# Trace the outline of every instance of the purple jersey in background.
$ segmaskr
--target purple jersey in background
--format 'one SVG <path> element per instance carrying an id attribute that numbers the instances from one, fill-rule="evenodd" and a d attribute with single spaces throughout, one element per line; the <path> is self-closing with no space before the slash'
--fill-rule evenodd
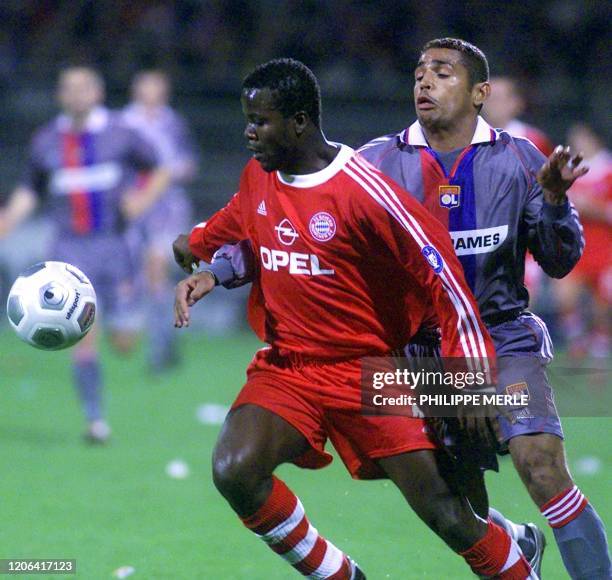
<path id="1" fill-rule="evenodd" d="M 120 115 L 98 106 L 89 116 L 84 131 L 76 132 L 72 130 L 69 119 L 63 115 L 57 117 L 37 132 L 31 143 L 29 160 L 22 184 L 35 192 L 43 198 L 62 238 L 69 237 L 79 238 L 99 234 L 116 235 L 124 229 L 124 222 L 120 209 L 121 195 L 134 184 L 138 172 L 150 170 L 158 165 L 158 156 L 153 147 L 122 121 Z"/>
<path id="2" fill-rule="evenodd" d="M 125 222 L 121 212 L 121 200 L 125 191 L 134 187 L 139 172 L 151 170 L 158 165 L 158 157 L 153 147 L 123 121 L 120 115 L 101 106 L 91 112 L 82 131 L 74 131 L 68 117 L 60 115 L 38 131 L 32 139 L 29 160 L 22 184 L 40 196 L 55 226 L 56 240 L 43 258 L 64 261 L 75 265 L 87 274 L 95 288 L 107 321 L 115 328 L 125 328 L 133 325 L 126 313 L 126 305 L 131 302 L 132 278 L 130 255 L 124 234 Z"/>
<path id="3" fill-rule="evenodd" d="M 192 135 L 183 117 L 171 108 L 167 106 L 159 108 L 154 115 L 148 114 L 144 106 L 132 103 L 123 110 L 123 118 L 127 125 L 135 130 L 154 147 L 163 166 L 170 171 L 172 179 L 170 187 L 153 207 L 135 222 L 130 232 L 130 243 L 137 247 L 133 250 L 139 255 L 138 246 L 145 244 L 171 256 L 171 244 L 179 233 L 189 230 L 191 223 L 191 203 L 183 186 L 193 179 L 198 157 Z"/>

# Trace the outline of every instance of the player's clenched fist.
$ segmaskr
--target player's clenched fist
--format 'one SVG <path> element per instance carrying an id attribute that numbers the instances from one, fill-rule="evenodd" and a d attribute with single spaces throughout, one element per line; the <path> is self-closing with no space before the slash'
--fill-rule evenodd
<path id="1" fill-rule="evenodd" d="M 193 272 L 194 266 L 199 265 L 199 260 L 194 256 L 189 247 L 189 236 L 185 234 L 180 234 L 173 243 L 173 252 L 176 263 L 186 272 L 190 274 Z"/>
<path id="2" fill-rule="evenodd" d="M 189 308 L 211 291 L 215 286 L 215 278 L 213 274 L 207 270 L 190 276 L 178 283 L 176 287 L 174 311 L 175 317 L 175 327 L 180 328 L 189 326 L 190 319 L 189 312 Z"/>

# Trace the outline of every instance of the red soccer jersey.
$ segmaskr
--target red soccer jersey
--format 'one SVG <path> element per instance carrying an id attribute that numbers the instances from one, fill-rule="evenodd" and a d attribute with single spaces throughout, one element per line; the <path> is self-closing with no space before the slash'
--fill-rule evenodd
<path id="1" fill-rule="evenodd" d="M 249 238 L 259 259 L 259 275 L 250 300 L 250 321 L 254 321 L 258 303 L 265 309 L 265 335 L 260 337 L 284 352 L 295 352 L 318 358 L 334 358 L 385 354 L 402 347 L 424 322 L 436 317 L 442 332 L 442 355 L 478 359 L 485 369 L 494 352 L 490 338 L 481 320 L 446 229 L 411 196 L 347 146 L 342 146 L 331 165 L 315 174 L 291 176 L 276 172 L 266 173 L 254 159 L 249 162 L 242 173 L 239 190 L 227 205 L 206 222 L 195 227 L 190 235 L 190 248 L 196 256 L 208 261 L 221 245 Z"/>
<path id="2" fill-rule="evenodd" d="M 612 256 L 609 250 L 612 233 L 611 221 L 612 211 L 612 156 L 608 150 L 602 150 L 596 156 L 586 161 L 590 171 L 574 183 L 569 191 L 569 195 L 581 213 L 581 220 L 584 228 L 585 246 L 583 255 L 575 268 L 578 273 L 594 275 L 603 274 L 612 264 Z"/>

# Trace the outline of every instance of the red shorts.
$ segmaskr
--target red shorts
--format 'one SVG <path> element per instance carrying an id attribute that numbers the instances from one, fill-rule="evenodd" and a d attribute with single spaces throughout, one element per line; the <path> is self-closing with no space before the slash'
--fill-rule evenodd
<path id="1" fill-rule="evenodd" d="M 332 456 L 325 452 L 325 444 L 329 438 L 351 475 L 357 479 L 385 478 L 385 474 L 377 464 L 376 459 L 392 456 L 406 452 L 437 448 L 422 419 L 407 416 L 369 415 L 362 414 L 361 393 L 361 366 L 359 358 L 339 362 L 293 363 L 285 357 L 281 357 L 271 349 L 263 349 L 257 352 L 247 371 L 247 382 L 239 394 L 232 409 L 250 403 L 266 409 L 281 417 L 304 435 L 312 448 L 294 462 L 297 466 L 314 469 L 321 468 L 332 462 Z"/>

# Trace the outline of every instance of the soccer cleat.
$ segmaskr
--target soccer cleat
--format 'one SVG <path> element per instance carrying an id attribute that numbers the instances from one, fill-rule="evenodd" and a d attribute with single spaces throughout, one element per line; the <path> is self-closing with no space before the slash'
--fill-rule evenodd
<path id="1" fill-rule="evenodd" d="M 99 445 L 107 443 L 111 434 L 111 430 L 108 424 L 103 420 L 95 420 L 90 422 L 87 430 L 84 435 L 86 441 L 91 444 L 97 444 Z"/>
<path id="2" fill-rule="evenodd" d="M 352 558 L 348 557 L 348 560 L 351 567 L 351 575 L 350 580 L 366 580 L 366 576 L 356 563 Z"/>
<path id="3" fill-rule="evenodd" d="M 543 533 L 535 523 L 525 523 L 525 534 L 529 537 L 530 543 L 535 547 L 535 551 L 532 547 L 533 554 L 530 554 L 528 558 L 529 563 L 533 571 L 538 576 L 536 577 L 541 578 L 541 570 L 543 554 L 546 546 L 546 539 Z M 518 543 L 522 550 L 522 548 L 520 539 Z"/>

